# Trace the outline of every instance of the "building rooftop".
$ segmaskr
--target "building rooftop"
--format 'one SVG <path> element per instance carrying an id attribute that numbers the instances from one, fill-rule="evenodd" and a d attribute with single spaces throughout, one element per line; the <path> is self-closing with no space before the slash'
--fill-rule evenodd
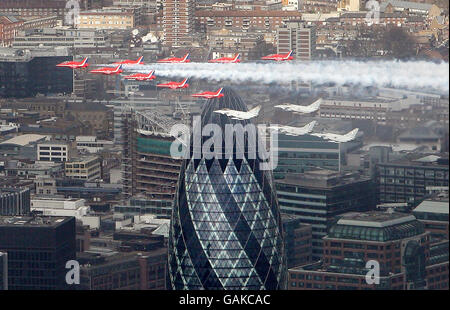
<path id="1" fill-rule="evenodd" d="M 435 154 L 431 157 L 426 154 L 420 153 L 410 153 L 400 159 L 392 161 L 385 163 L 379 163 L 380 166 L 389 166 L 393 165 L 397 166 L 426 167 L 431 167 L 435 166 L 441 168 L 448 168 L 448 154 L 443 153 L 435 155 Z"/>
<path id="2" fill-rule="evenodd" d="M 52 216 L 46 217 L 48 216 L 39 216 L 35 217 L 25 216 L 0 216 L 0 227 L 11 226 L 15 226 L 15 227 L 19 226 L 36 227 L 56 227 L 72 219 L 73 217 Z"/>
<path id="3" fill-rule="evenodd" d="M 335 225 L 331 227 L 329 233 L 325 238 L 350 239 L 363 241 L 386 242 L 391 240 L 395 240 L 407 238 L 421 234 L 425 232 L 423 224 L 417 220 L 415 216 L 410 214 L 395 212 L 390 212 L 370 211 L 365 213 L 352 212 L 341 217 Z"/>
<path id="4" fill-rule="evenodd" d="M 344 173 L 331 170 L 323 169 L 318 169 L 316 170 L 308 171 L 295 176 L 288 175 L 285 179 L 276 180 L 276 183 L 286 184 L 291 185 L 306 186 L 316 188 L 321 188 L 325 189 L 358 182 L 365 181 L 369 180 L 369 178 L 364 177 L 357 173 Z"/>
<path id="5" fill-rule="evenodd" d="M 4 0 L 0 1 L 0 7 L 1 9 L 6 8 L 24 8 L 29 9 L 42 8 L 40 9 L 57 8 L 64 9 L 65 5 L 64 1 L 41 0 Z"/>
<path id="6" fill-rule="evenodd" d="M 433 132 L 433 130 L 427 127 L 415 127 L 400 134 L 398 138 L 401 139 L 439 139 L 439 136 Z"/>
<path id="7" fill-rule="evenodd" d="M 90 161 L 99 159 L 99 157 L 95 156 L 84 156 L 80 157 L 74 158 L 67 162 L 65 162 L 71 164 L 73 163 L 77 163 Z"/>
<path id="8" fill-rule="evenodd" d="M 20 135 L 5 141 L 1 142 L 0 144 L 8 144 L 21 146 L 25 146 L 31 143 L 37 142 L 47 137 L 43 135 L 33 134 L 23 134 L 25 135 Z"/>
<path id="9" fill-rule="evenodd" d="M 402 213 L 395 213 L 386 212 L 372 211 L 370 212 L 362 213 L 354 212 L 345 215 L 340 219 L 338 220 L 337 224 L 346 225 L 360 226 L 371 227 L 386 227 L 395 225 L 415 220 L 415 216 Z"/>
<path id="10" fill-rule="evenodd" d="M 301 13 L 294 11 L 278 11 L 270 10 L 272 11 L 262 10 L 251 10 L 253 11 L 245 10 L 227 10 L 223 11 L 213 10 L 200 10 L 195 13 L 196 17 L 249 17 L 247 18 L 254 17 L 301 17 Z"/>
<path id="11" fill-rule="evenodd" d="M 380 10 L 383 12 L 390 3 L 393 7 L 407 9 L 429 11 L 432 6 L 432 4 L 426 3 L 422 3 L 409 1 L 393 0 L 387 0 L 387 1 L 380 3 Z"/>
<path id="12" fill-rule="evenodd" d="M 439 200 L 425 200 L 416 207 L 413 211 L 414 212 L 434 213 L 441 214 L 449 214 L 449 201 L 447 197 L 446 199 Z"/>

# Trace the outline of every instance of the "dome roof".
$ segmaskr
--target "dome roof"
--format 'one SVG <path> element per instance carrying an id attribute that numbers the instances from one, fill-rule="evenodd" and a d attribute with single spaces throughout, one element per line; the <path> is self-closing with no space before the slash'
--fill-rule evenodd
<path id="1" fill-rule="evenodd" d="M 237 165 L 240 165 L 239 160 L 244 157 L 252 161 L 259 161 L 258 156 L 258 141 L 259 137 L 256 125 L 253 128 L 246 125 L 255 124 L 250 120 L 242 120 L 234 119 L 223 114 L 214 113 L 214 111 L 225 109 L 248 112 L 247 106 L 238 94 L 234 90 L 229 87 L 223 87 L 224 97 L 209 99 L 203 108 L 201 116 L 201 122 L 194 124 L 192 134 L 191 132 L 190 155 L 188 161 L 193 158 L 198 159 L 204 158 L 204 146 L 205 142 L 213 140 L 215 134 L 220 134 L 222 143 L 221 147 L 211 146 L 211 150 L 216 147 L 215 154 L 221 154 L 223 157 L 215 159 L 220 159 L 224 167 L 226 159 L 226 148 L 231 146 L 226 145 L 227 139 L 226 134 L 230 134 L 229 129 L 235 129 L 233 140 L 233 157 Z M 220 128 L 220 132 L 209 131 L 205 126 L 218 125 Z M 244 153 L 241 148 L 237 148 L 237 142 L 243 137 Z M 227 133 L 227 125 L 242 125 L 242 127 L 235 127 L 229 128 Z M 202 141 L 196 144 L 194 137 L 195 133 L 198 137 L 197 141 Z M 256 157 L 249 156 L 250 151 Z M 208 132 L 203 132 L 204 135 L 201 134 L 202 130 Z M 244 130 L 241 135 L 240 130 Z M 194 149 L 195 147 L 196 153 L 194 154 Z M 252 132 L 255 135 L 251 136 Z M 201 124 L 200 128 L 197 127 Z"/>
<path id="2" fill-rule="evenodd" d="M 208 100 L 203 108 L 201 118 L 202 116 L 202 126 L 209 124 L 217 124 L 221 126 L 232 123 L 246 123 L 251 122 L 248 120 L 242 121 L 238 120 L 234 120 L 229 118 L 225 115 L 216 113 L 214 111 L 222 109 L 227 109 L 248 112 L 247 106 L 241 98 L 232 88 L 228 87 L 224 87 L 223 92 L 224 96 L 220 98 L 214 98 Z"/>

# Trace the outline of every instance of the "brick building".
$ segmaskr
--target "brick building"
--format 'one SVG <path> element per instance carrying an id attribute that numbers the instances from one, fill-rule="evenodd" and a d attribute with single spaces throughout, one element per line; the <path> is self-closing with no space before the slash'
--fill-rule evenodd
<path id="1" fill-rule="evenodd" d="M 262 29 L 275 32 L 277 28 L 281 27 L 284 21 L 293 20 L 297 20 L 301 18 L 301 13 L 293 11 L 267 11 L 263 10 L 245 11 L 234 10 L 226 11 L 202 10 L 195 13 L 196 22 L 199 26 L 208 27 L 215 27 L 224 28 L 236 27 L 244 29 L 254 28 L 257 29 Z"/>
<path id="2" fill-rule="evenodd" d="M 163 0 L 163 10 L 162 21 L 160 18 L 160 26 L 162 26 L 164 37 L 164 45 L 177 47 L 189 44 L 192 40 L 192 34 L 194 30 L 195 0 Z"/>
<path id="3" fill-rule="evenodd" d="M 323 238 L 324 244 L 324 256 L 322 262 L 289 269 L 289 290 L 317 289 L 346 290 L 365 289 L 400 290 L 411 289 L 448 289 L 448 240 L 437 244 L 431 244 L 430 233 L 424 230 L 424 225 L 412 215 L 402 213 L 373 211 L 366 213 L 350 213 L 340 218 L 332 228 L 327 236 Z M 366 281 L 366 275 L 370 267 L 366 267 L 369 261 L 376 261 L 379 265 L 379 283 L 371 284 Z"/>
<path id="4" fill-rule="evenodd" d="M 9 15 L 1 16 L 0 14 L 0 46 L 10 46 L 12 43 L 17 32 L 23 28 L 23 20 L 21 20 L 15 17 L 16 16 Z"/>

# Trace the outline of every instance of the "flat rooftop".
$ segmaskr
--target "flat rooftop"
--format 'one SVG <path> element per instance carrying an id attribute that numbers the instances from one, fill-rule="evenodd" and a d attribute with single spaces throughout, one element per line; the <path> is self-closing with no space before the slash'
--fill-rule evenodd
<path id="1" fill-rule="evenodd" d="M 349 184 L 356 183 L 369 180 L 369 178 L 361 176 L 359 173 L 341 173 L 337 171 L 324 169 L 318 169 L 299 174 L 295 176 L 288 175 L 285 179 L 278 179 L 274 181 L 277 183 L 282 184 L 303 186 L 307 186 L 315 188 L 331 188 L 343 185 Z"/>
<path id="2" fill-rule="evenodd" d="M 447 167 L 448 170 L 448 154 L 429 154 L 415 153 L 411 153 L 404 158 L 385 163 L 381 163 L 378 165 L 382 166 L 386 165 L 388 166 L 392 165 L 407 166 L 426 166 Z"/>
<path id="3" fill-rule="evenodd" d="M 446 199 L 438 200 L 425 200 L 416 207 L 413 211 L 414 212 L 432 213 L 441 214 L 449 214 L 449 200 L 447 197 Z"/>
<path id="4" fill-rule="evenodd" d="M 5 144 L 23 146 L 25 146 L 31 143 L 34 143 L 47 137 L 43 135 L 33 134 L 23 134 L 25 135 L 20 135 L 5 141 L 1 142 L 0 144 L 4 145 Z"/>
<path id="5" fill-rule="evenodd" d="M 404 223 L 416 220 L 415 216 L 408 214 L 396 212 L 390 212 L 370 211 L 365 213 L 353 212 L 345 215 L 340 219 L 338 220 L 337 224 L 343 225 L 358 226 L 371 227 L 380 228 L 387 227 Z"/>
<path id="6" fill-rule="evenodd" d="M 30 217 L 28 216 L 0 216 L 0 227 L 12 227 L 16 226 L 37 227 L 56 227 L 72 219 L 72 217 L 52 216 L 47 217 L 43 216 Z"/>

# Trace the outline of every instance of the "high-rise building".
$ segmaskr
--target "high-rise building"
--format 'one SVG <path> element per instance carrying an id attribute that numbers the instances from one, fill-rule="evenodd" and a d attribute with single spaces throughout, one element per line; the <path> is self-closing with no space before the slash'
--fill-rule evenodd
<path id="1" fill-rule="evenodd" d="M 66 274 L 69 270 L 65 268 L 68 261 L 76 259 L 75 217 L 20 217 L 0 216 L 0 251 L 8 252 L 8 288 L 11 290 L 60 290 L 69 288 L 66 282 Z"/>
<path id="2" fill-rule="evenodd" d="M 226 147 L 222 144 L 214 146 L 216 156 L 208 157 L 206 149 L 200 150 L 191 144 L 187 158 L 183 161 L 172 216 L 169 240 L 169 287 L 173 289 L 283 289 L 285 285 L 285 258 L 281 218 L 273 184 L 273 178 L 270 170 L 263 170 L 259 165 L 263 162 L 256 156 L 248 156 L 258 147 L 255 142 L 242 132 L 243 141 L 238 143 L 238 134 L 235 130 L 232 152 L 230 146 Z M 224 97 L 212 99 L 205 103 L 201 116 L 201 122 L 194 122 L 194 132 L 205 126 L 219 128 L 224 142 L 226 134 L 225 125 L 252 126 L 251 120 L 234 120 L 213 111 L 226 108 L 234 110 L 247 111 L 247 107 L 240 97 L 230 88 L 223 88 Z M 213 136 L 201 136 L 201 145 Z M 259 138 L 255 130 L 254 140 Z M 225 153 L 231 156 L 220 156 Z"/>
<path id="3" fill-rule="evenodd" d="M 290 268 L 311 263 L 312 257 L 312 249 L 311 245 L 312 233 L 312 226 L 308 224 L 302 224 L 302 220 L 300 216 L 283 214 L 282 217 L 284 236 L 285 251 L 286 255 L 287 268 Z"/>
<path id="4" fill-rule="evenodd" d="M 8 288 L 8 257 L 6 252 L 0 252 L 0 290 L 7 290 Z"/>
<path id="5" fill-rule="evenodd" d="M 30 211 L 30 188 L 21 188 L 9 187 L 7 188 L 0 188 L 0 216 L 28 215 Z"/>
<path id="6" fill-rule="evenodd" d="M 282 213 L 296 215 L 301 218 L 302 223 L 312 225 L 312 256 L 313 260 L 318 260 L 322 257 L 323 243 L 322 238 L 326 235 L 329 229 L 334 223 L 337 216 L 346 212 L 355 211 L 366 211 L 375 207 L 375 192 L 373 184 L 369 178 L 361 177 L 359 173 L 351 173 L 347 174 L 326 170 L 316 170 L 307 172 L 294 177 L 288 177 L 282 180 L 277 180 L 277 195 Z"/>
<path id="7" fill-rule="evenodd" d="M 324 239 L 324 254 L 322 262 L 289 269 L 289 289 L 320 289 L 337 290 L 372 289 L 388 290 L 425 289 L 448 289 L 448 240 L 434 245 L 430 243 L 430 233 L 425 231 L 423 224 L 410 214 L 395 212 L 387 212 L 372 211 L 363 213 L 350 213 L 342 216 L 330 230 L 329 234 Z M 379 265 L 378 283 L 367 281 L 366 276 L 370 270 L 374 270 L 375 263 Z"/>
<path id="8" fill-rule="evenodd" d="M 31 52 L 26 50 L 9 48 L 0 50 L 0 97 L 4 98 L 17 97 L 15 98 L 34 97 L 39 93 L 45 95 L 63 93 L 72 93 L 73 74 L 71 70 L 59 70 L 55 65 L 65 61 L 71 61 L 73 57 L 67 56 L 67 51 L 43 50 L 38 52 L 36 51 Z"/>
<path id="9" fill-rule="evenodd" d="M 168 130 L 177 123 L 152 110 L 147 114 L 143 111 L 141 112 L 123 112 L 121 126 L 121 139 L 123 147 L 122 167 L 123 171 L 123 192 L 124 198 L 130 198 L 135 196 L 140 199 L 135 200 L 134 206 L 139 206 L 148 210 L 152 209 L 152 213 L 163 213 L 170 215 L 181 164 L 181 159 L 170 156 L 170 147 L 174 139 L 167 130 L 152 123 L 153 118 L 157 116 L 158 124 L 164 123 Z"/>
<path id="10" fill-rule="evenodd" d="M 287 21 L 284 26 L 277 29 L 277 53 L 289 53 L 290 50 L 294 51 L 294 57 L 298 60 L 310 60 L 314 58 L 315 54 L 316 36 L 315 32 L 315 27 L 307 25 L 305 23 L 298 21 Z"/>
<path id="11" fill-rule="evenodd" d="M 195 0 L 163 0 L 163 21 L 164 43 L 167 46 L 179 47 L 187 44 L 192 41 L 192 34 L 194 30 L 195 6 Z"/>
<path id="12" fill-rule="evenodd" d="M 432 187 L 449 187 L 449 174 L 448 157 L 445 158 L 433 155 L 427 156 L 413 154 L 415 158 L 406 158 L 385 163 L 378 164 L 377 169 L 377 178 L 378 198 L 380 203 L 396 203 L 405 202 L 413 204 L 422 200 L 426 193 L 426 189 Z"/>
<path id="13" fill-rule="evenodd" d="M 317 137 L 309 135 L 300 135 L 296 136 L 280 133 L 278 136 L 278 164 L 274 172 L 275 179 L 283 178 L 288 175 L 299 174 L 310 170 L 323 169 L 341 171 L 341 160 L 343 153 L 342 143 L 336 143 Z"/>

